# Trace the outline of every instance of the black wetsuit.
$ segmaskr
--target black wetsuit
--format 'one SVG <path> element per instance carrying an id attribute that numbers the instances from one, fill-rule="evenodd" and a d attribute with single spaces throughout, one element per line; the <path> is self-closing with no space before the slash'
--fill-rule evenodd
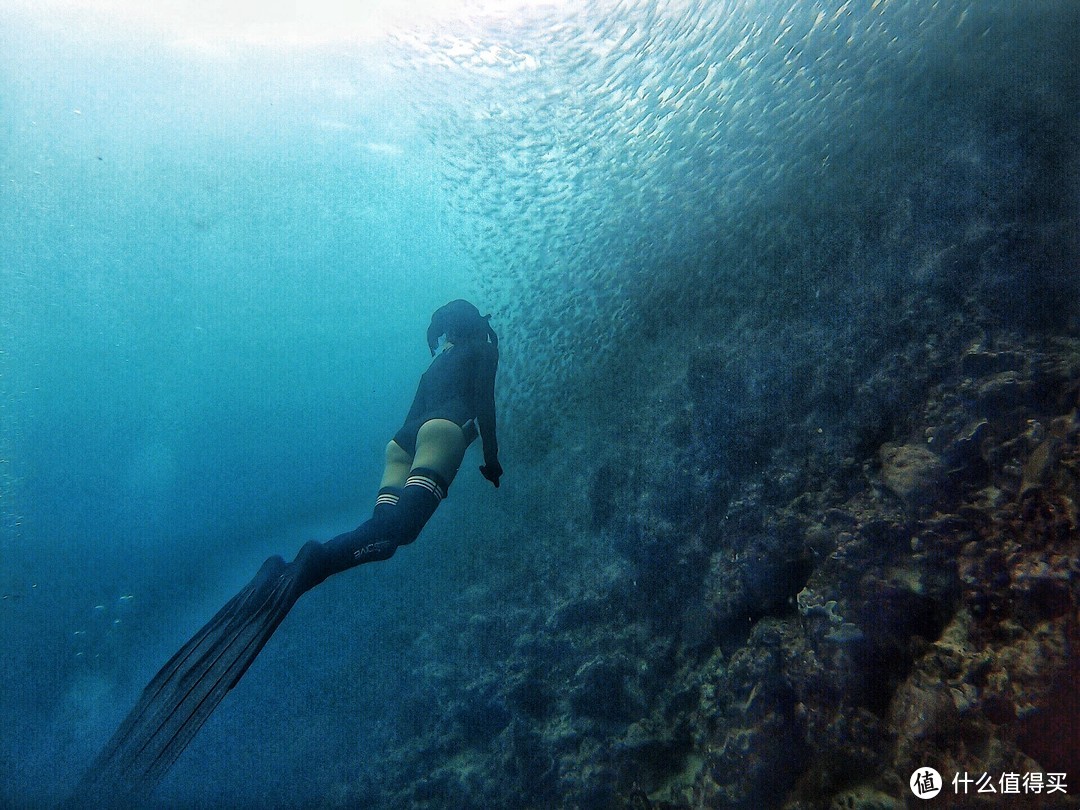
<path id="1" fill-rule="evenodd" d="M 496 348 L 485 341 L 455 345 L 437 355 L 421 378 L 411 407 L 403 425 L 393 438 L 410 456 L 415 456 L 418 431 L 423 424 L 432 419 L 446 419 L 464 428 L 474 418 L 482 440 L 485 462 L 490 463 L 498 458 L 496 434 L 494 388 L 498 356 Z"/>

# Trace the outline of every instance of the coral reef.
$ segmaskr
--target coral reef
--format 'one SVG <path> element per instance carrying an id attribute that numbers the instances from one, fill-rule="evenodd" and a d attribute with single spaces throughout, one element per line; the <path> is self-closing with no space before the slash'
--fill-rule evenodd
<path id="1" fill-rule="evenodd" d="M 585 466 L 571 453 L 553 461 L 553 480 L 565 483 L 508 506 L 564 520 L 519 541 L 534 544 L 533 588 L 521 589 L 519 569 L 502 583 L 463 596 L 460 617 L 447 617 L 455 647 L 436 651 L 427 639 L 414 650 L 419 678 L 401 719 L 400 744 L 378 776 L 362 780 L 340 798 L 391 807 L 689 807 L 890 808 L 904 806 L 910 774 L 927 764 L 944 774 L 1064 773 L 1080 779 L 1080 562 L 1080 340 L 1030 330 L 1023 338 L 971 297 L 955 317 L 942 317 L 937 300 L 912 290 L 876 354 L 817 352 L 814 379 L 790 380 L 801 364 L 777 358 L 784 340 L 808 333 L 805 323 L 790 323 L 782 336 L 745 327 L 696 346 L 678 362 L 644 344 L 636 351 L 661 372 L 617 403 L 636 416 L 632 427 L 610 414 L 589 446 L 608 448 Z M 1039 795 L 1040 806 L 1077 806 L 1075 784 L 1068 794 Z M 855 393 L 844 408 L 835 401 L 836 386 Z"/>
<path id="2" fill-rule="evenodd" d="M 974 91 L 955 98 L 939 90 L 956 79 L 951 56 L 903 92 L 867 96 L 866 108 L 903 102 L 889 122 L 887 150 L 908 155 L 898 162 L 879 159 L 885 141 L 854 139 L 850 156 L 829 172 L 784 170 L 771 194 L 748 204 L 750 189 L 690 206 L 713 224 L 660 256 L 640 252 L 653 235 L 636 220 L 615 229 L 636 239 L 612 262 L 550 261 L 558 281 L 516 289 L 518 334 L 556 345 L 553 367 L 522 381 L 537 356 L 524 351 L 506 366 L 521 403 L 510 402 L 505 450 L 526 486 L 500 495 L 498 513 L 471 526 L 489 542 L 483 586 L 463 594 L 440 628 L 414 643 L 394 747 L 340 799 L 380 807 L 659 808 L 888 808 L 906 806 L 912 772 L 931 766 L 943 775 L 1080 774 L 1080 613 L 1080 310 L 1078 222 L 1067 189 L 1076 188 L 1077 159 L 1049 143 L 1074 143 L 1072 117 L 1029 122 L 1029 111 Z M 1038 806 L 1077 806 L 1080 784 L 1065 793 L 1039 794 Z M 537 305 L 570 297 L 572 318 Z M 986 793 L 952 797 L 977 806 Z"/>
<path id="3" fill-rule="evenodd" d="M 1080 453 L 1080 244 L 1076 239 L 1076 84 L 1055 67 L 1057 35 L 1038 40 L 1035 15 L 1011 18 L 1013 7 L 988 5 L 943 18 L 913 63 L 880 59 L 899 38 L 876 44 L 849 100 L 827 110 L 819 136 L 799 117 L 798 136 L 749 117 L 778 139 L 739 168 L 730 132 L 718 152 L 653 200 L 671 177 L 652 178 L 613 220 L 596 220 L 592 195 L 574 192 L 593 228 L 567 236 L 563 253 L 550 249 L 573 216 L 535 222 L 544 194 L 516 190 L 504 241 L 484 236 L 481 267 L 501 241 L 514 243 L 495 264 L 520 268 L 523 278 L 506 295 L 509 331 L 547 348 L 507 355 L 503 375 L 520 401 L 510 402 L 506 448 L 528 490 L 500 495 L 500 513 L 473 528 L 489 538 L 484 583 L 446 614 L 444 627 L 416 641 L 396 747 L 342 799 L 386 807 L 655 808 L 893 808 L 907 805 L 913 771 L 930 766 L 944 775 L 1062 774 L 1080 780 L 1078 656 Z M 1037 796 L 1039 806 L 1077 806 L 1080 785 Z M 692 156 L 697 133 L 669 143 Z M 492 119 L 501 139 L 513 134 L 502 117 Z M 1024 53 L 1002 66 L 990 53 Z M 782 82 L 744 100 L 771 97 Z M 976 805 L 986 793 L 952 797 Z"/>

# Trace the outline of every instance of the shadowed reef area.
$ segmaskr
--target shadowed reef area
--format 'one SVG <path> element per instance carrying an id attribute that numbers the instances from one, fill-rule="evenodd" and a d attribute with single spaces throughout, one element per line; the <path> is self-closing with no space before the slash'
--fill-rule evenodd
<path id="1" fill-rule="evenodd" d="M 667 248 L 621 219 L 618 273 L 582 285 L 601 299 L 617 281 L 619 317 L 566 320 L 528 302 L 588 297 L 538 280 L 504 331 L 535 347 L 560 338 L 580 349 L 555 391 L 542 392 L 545 373 L 529 373 L 532 354 L 506 349 L 511 391 L 531 384 L 528 397 L 508 397 L 506 453 L 520 476 L 476 528 L 485 563 L 447 574 L 476 584 L 408 651 L 414 677 L 396 717 L 396 741 L 377 770 L 342 788 L 341 801 L 390 807 L 886 808 L 906 806 L 912 772 L 929 765 L 944 775 L 1062 773 L 1079 783 L 1080 324 L 1076 203 L 1076 84 L 1069 71 L 1039 73 L 1057 90 L 1029 95 L 978 55 L 986 40 L 950 42 L 891 87 L 866 81 L 866 105 L 845 105 L 868 119 L 843 136 L 843 160 L 792 159 L 759 195 L 753 185 L 730 199 L 693 185 L 699 220 Z M 1039 806 L 1076 806 L 1078 783 L 1066 794 L 1038 795 Z M 1050 60 L 1049 51 L 1025 50 L 1019 32 L 1008 46 Z"/>
<path id="2" fill-rule="evenodd" d="M 984 281 L 1019 242 L 1028 260 L 1076 263 L 1075 222 L 989 228 L 929 253 L 917 271 L 925 284 L 862 291 L 823 288 L 813 304 L 784 318 L 747 318 L 706 335 L 672 327 L 622 353 L 652 372 L 596 380 L 587 399 L 590 433 L 567 432 L 565 444 L 536 453 L 548 474 L 504 506 L 529 532 L 493 528 L 492 582 L 467 592 L 447 620 L 450 649 L 415 644 L 419 675 L 399 720 L 400 741 L 381 777 L 349 787 L 342 798 L 386 806 L 539 807 L 902 807 L 910 773 L 928 763 L 944 773 L 1079 773 L 1078 584 L 1080 477 L 1080 343 L 1075 333 L 1075 302 L 1058 302 L 1073 328 L 1042 329 L 1043 316 Z M 981 268 L 965 285 L 956 280 L 956 265 Z M 837 309 L 844 312 L 845 328 L 826 328 Z"/>

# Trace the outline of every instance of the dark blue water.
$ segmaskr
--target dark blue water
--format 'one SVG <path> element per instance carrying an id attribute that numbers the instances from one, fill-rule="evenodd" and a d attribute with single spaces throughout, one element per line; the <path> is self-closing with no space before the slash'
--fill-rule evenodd
<path id="1" fill-rule="evenodd" d="M 181 805 L 299 805 L 332 798 L 382 761 L 403 683 L 424 678 L 415 639 L 437 650 L 442 618 L 471 586 L 481 594 L 529 569 L 529 549 L 497 543 L 499 532 L 561 532 L 559 518 L 525 511 L 529 488 L 551 486 L 550 446 L 595 454 L 606 426 L 579 419 L 582 396 L 616 401 L 628 386 L 647 391 L 649 376 L 607 378 L 624 352 L 663 352 L 667 335 L 694 342 L 716 332 L 716 312 L 731 320 L 805 317 L 829 336 L 846 327 L 845 312 L 919 280 L 917 257 L 953 232 L 1075 212 L 1079 191 L 1044 179 L 1076 161 L 1076 83 L 1067 40 L 1077 14 L 1069 3 L 708 3 L 629 3 L 458 11 L 450 7 L 358 32 L 344 23 L 290 40 L 290 14 L 209 16 L 206 10 L 156 24 L 115 12 L 52 6 L 0 10 L 0 480 L 3 490 L 0 548 L 0 803 L 35 807 L 63 796 L 163 661 L 274 552 L 289 556 L 306 540 L 350 528 L 367 515 L 381 471 L 383 446 L 400 422 L 428 357 L 423 334 L 432 310 L 454 297 L 473 298 L 504 337 L 500 397 L 512 509 L 493 501 L 471 460 L 423 542 L 382 567 L 341 576 L 304 600 L 162 786 L 163 799 Z M 1018 302 L 1017 330 L 1075 328 L 1075 313 L 1045 314 L 1054 293 L 1030 294 L 1009 278 L 987 280 Z M 744 398 L 769 398 L 769 369 L 799 362 L 799 346 L 755 347 L 743 361 Z M 847 290 L 819 313 L 821 290 Z"/>

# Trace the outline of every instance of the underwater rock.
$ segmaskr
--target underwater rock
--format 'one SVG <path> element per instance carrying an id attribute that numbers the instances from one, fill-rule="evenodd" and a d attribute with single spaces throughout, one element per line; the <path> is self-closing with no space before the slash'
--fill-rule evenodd
<path id="1" fill-rule="evenodd" d="M 825 601 L 822 597 L 807 587 L 800 591 L 797 595 L 796 600 L 799 612 L 805 617 L 819 617 L 826 620 L 829 624 L 839 626 L 844 622 L 843 618 L 837 611 L 837 604 L 836 600 Z"/>
<path id="2" fill-rule="evenodd" d="M 633 671 L 628 659 L 622 656 L 610 658 L 599 657 L 584 664 L 576 674 L 569 695 L 569 703 L 576 715 L 597 720 L 611 722 L 625 722 L 631 720 L 645 709 L 630 687 L 629 680 Z"/>
<path id="3" fill-rule="evenodd" d="M 886 487 L 910 507 L 925 505 L 933 499 L 944 475 L 944 466 L 938 456 L 924 446 L 915 444 L 885 444 L 880 448 L 879 457 L 882 467 L 882 477 Z"/>
<path id="4" fill-rule="evenodd" d="M 1006 371 L 981 379 L 978 384 L 976 394 L 979 407 L 983 415 L 993 416 L 1000 415 L 1010 409 L 1022 404 L 1029 395 L 1033 387 L 1031 381 L 1016 371 Z"/>
<path id="5" fill-rule="evenodd" d="M 652 430 L 619 439 L 618 454 L 634 461 L 617 509 L 597 522 L 585 510 L 581 523 L 619 552 L 610 569 L 569 573 L 565 556 L 552 555 L 543 582 L 560 592 L 507 644 L 479 644 L 479 636 L 497 635 L 500 624 L 461 619 L 466 645 L 506 659 L 457 661 L 449 717 L 434 729 L 415 728 L 418 754 L 399 780 L 426 767 L 433 781 L 400 787 L 380 806 L 434 806 L 436 788 L 475 806 L 567 807 L 742 808 L 894 808 L 903 806 L 911 772 L 930 762 L 943 773 L 1080 771 L 1070 730 L 1080 728 L 1078 592 L 1080 577 L 1080 437 L 1073 361 L 1045 349 L 1045 358 L 1001 335 L 990 335 L 983 356 L 963 358 L 970 335 L 935 360 L 938 381 L 851 460 L 834 454 L 836 444 L 801 445 L 794 429 L 778 438 L 778 459 L 743 477 L 708 472 L 719 456 L 708 456 L 689 476 L 697 490 L 681 515 L 664 490 L 672 459 L 647 466 Z M 807 453 L 796 496 L 758 480 L 789 469 L 796 454 Z M 452 779 L 441 769 L 440 760 L 467 763 Z M 699 409 L 699 427 L 716 427 Z M 721 440 L 710 431 L 693 441 Z M 1059 350 L 1080 357 L 1080 345 Z"/>
<path id="6" fill-rule="evenodd" d="M 1021 498 L 1043 487 L 1049 480 L 1057 460 L 1057 455 L 1062 443 L 1060 439 L 1051 437 L 1042 441 L 1031 454 L 1022 469 L 1020 492 Z"/>
<path id="7" fill-rule="evenodd" d="M 577 630 L 593 622 L 604 613 L 607 604 L 596 598 L 571 601 L 560 606 L 550 618 L 548 622 L 548 628 L 552 633 L 560 634 Z"/>
<path id="8" fill-rule="evenodd" d="M 507 705 L 513 712 L 534 720 L 542 719 L 553 709 L 553 695 L 546 680 L 540 672 L 534 670 L 524 676 L 514 679 L 508 686 L 506 690 L 506 697 Z"/>
<path id="9" fill-rule="evenodd" d="M 802 651 L 801 632 L 794 624 L 775 619 L 765 619 L 755 627 L 751 642 L 738 651 L 714 685 L 720 717 L 700 717 L 706 728 L 716 726 L 703 767 L 696 778 L 697 791 L 702 798 L 699 805 L 750 808 L 778 806 L 811 756 L 812 747 L 807 743 L 801 723 L 796 716 L 796 701 L 789 681 L 795 678 L 786 674 L 784 650 Z"/>
<path id="10" fill-rule="evenodd" d="M 493 695 L 480 693 L 467 696 L 464 704 L 454 713 L 466 744 L 473 746 L 485 743 L 494 738 L 509 725 L 512 716 L 509 710 Z"/>
<path id="11" fill-rule="evenodd" d="M 962 356 L 961 363 L 962 373 L 974 378 L 979 378 L 1006 372 L 1017 372 L 1023 369 L 1026 363 L 1025 355 L 1016 351 L 987 351 L 974 347 Z"/>
<path id="12" fill-rule="evenodd" d="M 1051 555 L 1047 557 L 1031 555 L 1020 555 L 1020 559 L 1013 564 L 1010 571 L 1010 589 L 1015 600 L 1014 611 L 1017 618 L 1027 627 L 1035 627 L 1040 621 L 1058 618 L 1067 614 L 1074 604 L 1072 592 L 1080 572 L 1077 562 L 1062 555 Z"/>
<path id="13" fill-rule="evenodd" d="M 829 631 L 824 637 L 825 640 L 836 644 L 849 644 L 859 642 L 865 640 L 865 634 L 857 625 L 847 622 L 843 622 L 835 628 Z"/>
<path id="14" fill-rule="evenodd" d="M 833 798 L 828 810 L 903 810 L 905 805 L 902 801 L 873 788 L 865 786 L 860 786 L 840 793 Z"/>
<path id="15" fill-rule="evenodd" d="M 949 468 L 950 474 L 968 472 L 971 467 L 982 463 L 981 445 L 989 431 L 989 421 L 983 417 L 969 422 L 963 427 L 948 446 L 944 454 L 944 458 Z"/>

